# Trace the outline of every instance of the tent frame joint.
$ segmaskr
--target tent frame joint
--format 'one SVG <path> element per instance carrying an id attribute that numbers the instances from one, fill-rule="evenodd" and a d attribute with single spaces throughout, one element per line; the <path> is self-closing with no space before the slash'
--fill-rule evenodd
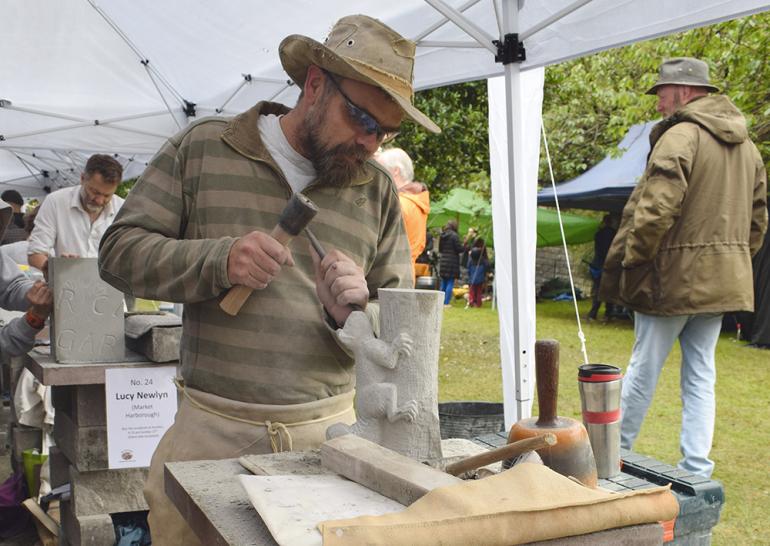
<path id="1" fill-rule="evenodd" d="M 519 40 L 519 33 L 509 33 L 504 35 L 502 40 L 493 40 L 493 44 L 497 47 L 497 53 L 495 56 L 495 62 L 507 65 L 515 62 L 520 63 L 526 60 L 526 51 L 523 42 Z"/>
<path id="2" fill-rule="evenodd" d="M 196 117 L 196 104 L 186 100 L 183 100 L 183 110 L 184 114 L 188 117 Z"/>

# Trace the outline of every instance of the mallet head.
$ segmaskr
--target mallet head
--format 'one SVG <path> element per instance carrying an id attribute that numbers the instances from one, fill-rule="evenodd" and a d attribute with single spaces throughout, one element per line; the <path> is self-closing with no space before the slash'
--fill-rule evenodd
<path id="1" fill-rule="evenodd" d="M 294 193 L 281 213 L 279 217 L 278 224 L 282 230 L 293 237 L 298 236 L 314 217 L 318 212 L 318 207 L 307 197 L 300 193 Z"/>

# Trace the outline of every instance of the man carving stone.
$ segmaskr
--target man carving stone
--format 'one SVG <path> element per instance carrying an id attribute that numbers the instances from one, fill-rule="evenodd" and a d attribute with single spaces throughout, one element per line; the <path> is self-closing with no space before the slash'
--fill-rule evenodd
<path id="1" fill-rule="evenodd" d="M 380 145 L 395 135 L 405 117 L 436 133 L 440 129 L 412 105 L 412 79 L 415 45 L 378 21 L 361 15 L 345 17 L 336 23 L 324 44 L 305 36 L 291 35 L 280 44 L 279 53 L 284 69 L 303 91 L 294 109 L 265 101 L 233 119 L 203 119 L 169 140 L 132 190 L 117 220 L 104 236 L 100 252 L 101 277 L 123 291 L 140 297 L 185 303 L 180 365 L 185 387 L 175 422 L 155 451 L 146 488 L 153 544 L 194 545 L 200 543 L 168 499 L 163 488 L 163 466 L 166 461 L 228 458 L 283 449 L 307 449 L 321 445 L 328 424 L 353 421 L 354 370 L 352 361 L 335 340 L 334 331 L 345 324 L 354 304 L 375 322 L 378 306 L 369 302 L 379 288 L 411 286 L 409 250 L 395 191 L 385 172 L 369 160 Z M 292 192 L 303 192 L 320 208 L 311 227 L 327 251 L 323 260 L 312 252 L 303 237 L 295 238 L 290 251 L 269 235 Z M 218 304 L 229 288 L 238 284 L 255 289 L 236 318 L 223 313 Z"/>

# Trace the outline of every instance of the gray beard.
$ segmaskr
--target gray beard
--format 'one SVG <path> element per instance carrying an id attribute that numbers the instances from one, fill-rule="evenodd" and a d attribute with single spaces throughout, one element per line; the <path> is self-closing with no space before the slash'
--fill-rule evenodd
<path id="1" fill-rule="evenodd" d="M 102 207 L 87 204 L 84 206 L 87 211 L 91 213 L 101 213 L 104 209 L 103 205 Z"/>
<path id="2" fill-rule="evenodd" d="M 81 186 L 80 193 L 80 198 L 81 204 L 86 211 L 90 213 L 101 213 L 102 210 L 104 210 L 105 206 L 100 206 L 92 205 L 88 204 L 86 200 L 87 198 L 84 191 Z"/>

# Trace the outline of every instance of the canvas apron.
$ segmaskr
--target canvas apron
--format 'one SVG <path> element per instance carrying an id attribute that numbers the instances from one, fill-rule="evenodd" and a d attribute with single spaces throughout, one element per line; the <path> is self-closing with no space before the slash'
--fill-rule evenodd
<path id="1" fill-rule="evenodd" d="M 231 400 L 180 385 L 181 401 L 174 423 L 163 436 L 153 456 L 144 492 L 150 510 L 148 520 L 154 546 L 198 546 L 200 542 L 164 492 L 164 462 L 227 459 L 247 455 L 316 448 L 325 440 L 325 431 L 329 425 L 340 422 L 350 424 L 355 421 L 352 392 L 312 402 L 292 405 L 262 405 Z"/>

